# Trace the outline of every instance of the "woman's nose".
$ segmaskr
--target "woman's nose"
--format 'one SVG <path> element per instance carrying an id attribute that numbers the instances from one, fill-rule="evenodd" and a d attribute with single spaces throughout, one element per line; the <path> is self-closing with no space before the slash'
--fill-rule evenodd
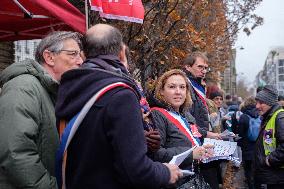
<path id="1" fill-rule="evenodd" d="M 175 91 L 176 93 L 180 93 L 181 91 L 181 90 L 178 86 Z"/>

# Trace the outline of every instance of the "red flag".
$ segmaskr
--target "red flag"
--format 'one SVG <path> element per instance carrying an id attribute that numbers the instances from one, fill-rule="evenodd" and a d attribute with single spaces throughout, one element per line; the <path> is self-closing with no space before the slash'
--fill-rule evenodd
<path id="1" fill-rule="evenodd" d="M 143 23 L 144 15 L 144 8 L 142 3 L 141 0 L 90 0 L 91 8 L 91 10 L 99 11 L 100 12 L 100 16 L 109 19 L 115 19 L 133 22 L 139 23 Z"/>

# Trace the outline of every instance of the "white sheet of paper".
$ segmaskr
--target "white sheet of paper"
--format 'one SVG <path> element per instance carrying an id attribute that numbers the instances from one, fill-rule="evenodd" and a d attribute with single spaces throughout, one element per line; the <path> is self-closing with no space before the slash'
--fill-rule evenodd
<path id="1" fill-rule="evenodd" d="M 198 146 L 195 146 L 186 151 L 180 154 L 173 156 L 172 160 L 168 163 L 170 164 L 174 164 L 178 166 L 184 161 L 184 158 L 185 160 L 187 156 L 192 153 L 192 151 Z"/>
<path id="2" fill-rule="evenodd" d="M 194 175 L 196 173 L 188 170 L 182 170 L 180 171 L 184 174 L 182 175 L 185 176 Z"/>
<path id="3" fill-rule="evenodd" d="M 213 157 L 216 156 L 228 156 L 232 155 L 235 151 L 237 146 L 237 143 L 235 142 L 226 141 L 213 139 L 205 138 L 204 140 L 204 144 L 210 144 L 214 145 L 214 153 Z"/>

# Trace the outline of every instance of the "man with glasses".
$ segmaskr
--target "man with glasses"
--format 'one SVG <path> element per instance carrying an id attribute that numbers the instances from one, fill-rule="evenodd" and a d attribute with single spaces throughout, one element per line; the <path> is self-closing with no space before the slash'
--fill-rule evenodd
<path id="1" fill-rule="evenodd" d="M 190 111 L 196 120 L 196 122 L 199 127 L 201 131 L 200 132 L 204 138 L 205 137 L 219 139 L 222 137 L 217 133 L 213 133 L 209 123 L 209 114 L 208 107 L 206 101 L 205 88 L 202 84 L 202 81 L 205 77 L 207 72 L 209 72 L 208 59 L 204 53 L 196 51 L 192 53 L 188 56 L 182 61 L 182 65 L 188 77 L 189 81 L 191 85 L 191 96 L 193 103 Z M 216 189 L 219 188 L 217 177 L 217 172 L 218 164 L 211 162 L 201 166 L 201 172 L 204 177 L 206 182 L 208 182 L 212 189 Z"/>
<path id="2" fill-rule="evenodd" d="M 55 176 L 55 156 L 59 142 L 59 138 L 56 127 L 56 122 L 54 108 L 58 85 L 62 74 L 66 71 L 74 68 L 78 68 L 82 61 L 80 56 L 81 48 L 81 35 L 73 32 L 55 32 L 42 39 L 37 49 L 35 55 L 36 61 L 28 59 L 21 62 L 12 64 L 1 73 L 0 78 L 0 86 L 3 86 L 0 98 L 0 182 L 0 188 L 10 189 L 19 188 L 56 189 L 57 187 Z"/>

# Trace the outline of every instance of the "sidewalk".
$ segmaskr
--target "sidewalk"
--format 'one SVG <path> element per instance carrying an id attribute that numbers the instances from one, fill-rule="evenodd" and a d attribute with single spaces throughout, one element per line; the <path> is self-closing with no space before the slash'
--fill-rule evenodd
<path id="1" fill-rule="evenodd" d="M 229 162 L 227 166 L 227 171 L 226 169 L 225 177 L 222 189 L 246 189 L 248 188 L 245 182 L 244 170 L 242 165 L 241 164 L 240 168 L 233 167 L 231 162 Z"/>

